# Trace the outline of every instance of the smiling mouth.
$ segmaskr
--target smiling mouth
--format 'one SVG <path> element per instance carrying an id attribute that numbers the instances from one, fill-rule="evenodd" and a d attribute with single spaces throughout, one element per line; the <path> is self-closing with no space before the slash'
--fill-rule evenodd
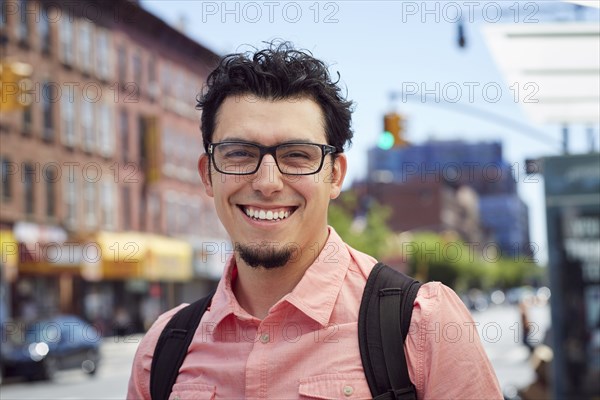
<path id="1" fill-rule="evenodd" d="M 285 207 L 273 209 L 262 209 L 257 207 L 245 206 L 238 206 L 246 215 L 254 220 L 259 221 L 278 221 L 283 220 L 287 218 L 294 213 L 297 207 Z"/>

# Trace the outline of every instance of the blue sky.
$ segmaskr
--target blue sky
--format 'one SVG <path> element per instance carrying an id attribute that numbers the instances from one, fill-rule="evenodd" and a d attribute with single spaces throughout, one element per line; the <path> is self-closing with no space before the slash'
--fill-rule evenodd
<path id="1" fill-rule="evenodd" d="M 431 138 L 476 141 L 502 141 L 507 162 L 522 166 L 524 159 L 557 154 L 560 150 L 560 131 L 558 127 L 531 125 L 494 62 L 481 33 L 481 27 L 491 23 L 525 23 L 534 19 L 549 19 L 542 2 L 537 9 L 526 5 L 532 2 L 416 2 L 376 1 L 308 2 L 267 1 L 247 2 L 142 0 L 141 6 L 173 25 L 183 20 L 188 35 L 218 54 L 224 54 L 248 49 L 247 45 L 260 47 L 263 41 L 279 38 L 292 41 L 297 47 L 307 49 L 330 65 L 331 72 L 339 71 L 349 98 L 356 102 L 353 124 L 355 138 L 348 154 L 350 167 L 347 184 L 366 175 L 366 150 L 376 145 L 385 112 L 394 109 L 408 117 L 407 140 L 419 143 Z M 540 246 L 538 261 L 545 263 L 547 258 L 542 177 L 528 179 L 519 173 L 519 192 L 529 207 L 532 241 Z M 455 112 L 435 101 L 435 93 L 441 100 L 451 98 L 470 107 L 502 115 L 543 132 L 544 140 L 476 117 Z M 418 95 L 408 95 L 391 103 L 389 96 L 390 91 L 414 90 L 415 88 L 432 92 L 424 100 Z M 464 16 L 467 47 L 462 49 L 457 46 L 457 12 Z M 574 149 L 584 148 L 581 141 L 576 141 Z"/>

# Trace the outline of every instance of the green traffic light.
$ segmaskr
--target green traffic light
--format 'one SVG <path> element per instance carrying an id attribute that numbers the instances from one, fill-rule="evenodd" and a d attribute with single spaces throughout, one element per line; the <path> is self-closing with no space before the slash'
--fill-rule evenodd
<path id="1" fill-rule="evenodd" d="M 380 136 L 377 144 L 379 148 L 384 150 L 388 150 L 392 148 L 394 144 L 394 137 L 391 132 L 385 131 Z"/>

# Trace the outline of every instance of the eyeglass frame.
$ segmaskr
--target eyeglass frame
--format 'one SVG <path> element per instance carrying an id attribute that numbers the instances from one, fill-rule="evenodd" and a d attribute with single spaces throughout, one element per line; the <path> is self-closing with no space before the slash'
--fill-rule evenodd
<path id="1" fill-rule="evenodd" d="M 209 159 L 214 166 L 217 172 L 227 175 L 234 175 L 239 176 L 256 174 L 260 167 L 264 156 L 268 154 L 272 156 L 281 174 L 293 176 L 304 176 L 317 174 L 321 171 L 324 164 L 325 157 L 330 154 L 333 155 L 340 153 L 336 147 L 331 145 L 308 142 L 290 142 L 282 143 L 272 146 L 263 146 L 255 143 L 242 141 L 230 141 L 211 143 L 208 144 L 207 153 L 210 155 Z M 282 171 L 277 160 L 276 151 L 280 146 L 288 146 L 290 145 L 310 145 L 320 147 L 322 154 L 321 161 L 318 168 L 314 172 L 306 173 L 291 173 Z M 259 148 L 259 158 L 255 170 L 248 172 L 244 172 L 240 173 L 236 172 L 225 172 L 219 169 L 216 164 L 215 159 L 214 149 L 220 145 L 224 145 L 225 144 L 241 144 L 253 146 Z"/>

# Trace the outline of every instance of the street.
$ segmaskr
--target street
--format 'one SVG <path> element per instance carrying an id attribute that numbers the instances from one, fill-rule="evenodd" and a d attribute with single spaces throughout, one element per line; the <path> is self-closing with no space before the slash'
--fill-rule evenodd
<path id="1" fill-rule="evenodd" d="M 132 362 L 137 345 L 141 339 L 140 335 L 126 337 L 109 337 L 105 339 L 102 348 L 102 362 L 96 375 L 91 377 L 78 370 L 61 371 L 57 373 L 54 382 L 30 382 L 11 380 L 4 380 L 0 390 L 0 399 L 5 400 L 33 400 L 44 399 L 48 400 L 79 399 L 124 399 L 126 392 Z"/>
<path id="2" fill-rule="evenodd" d="M 54 382 L 40 382 L 4 381 L 0 390 L 0 399 L 11 400 L 103 399 L 124 399 L 133 357 L 141 336 L 132 336 L 127 338 L 112 337 L 106 338 L 102 347 L 103 361 L 96 377 L 90 377 L 79 371 L 58 372 Z M 502 388 L 509 391 L 511 387 L 519 388 L 527 385 L 535 378 L 528 360 L 528 350 L 520 343 L 520 319 L 518 307 L 505 305 L 491 307 L 485 311 L 473 313 L 480 337 L 495 369 Z M 549 325 L 549 307 L 532 307 L 529 311 L 530 321 L 538 325 L 539 329 L 533 338 L 542 341 L 543 333 Z"/>

